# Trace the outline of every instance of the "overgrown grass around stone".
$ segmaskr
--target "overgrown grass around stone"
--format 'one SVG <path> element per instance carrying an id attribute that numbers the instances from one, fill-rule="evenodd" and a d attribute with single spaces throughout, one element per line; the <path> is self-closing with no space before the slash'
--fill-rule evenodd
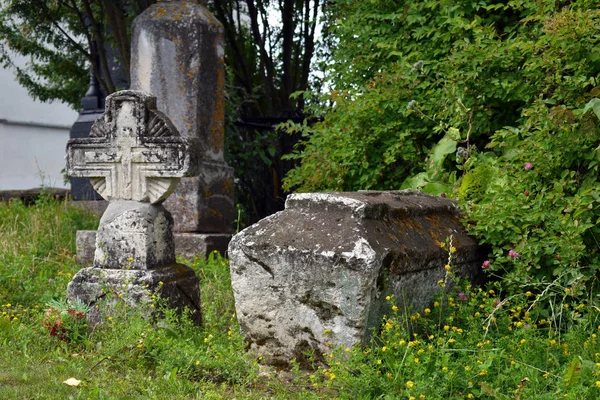
<path id="1" fill-rule="evenodd" d="M 400 310 L 392 297 L 388 298 L 389 311 L 375 340 L 369 345 L 335 349 L 325 355 L 330 365 L 315 365 L 315 371 L 277 371 L 263 366 L 246 354 L 235 315 L 228 261 L 215 253 L 206 260 L 186 261 L 201 278 L 204 325 L 197 327 L 187 318 L 164 308 L 160 298 L 154 298 L 153 306 L 163 310 L 163 318 L 149 320 L 137 310 L 121 305 L 114 307 L 102 325 L 87 334 L 81 327 L 74 305 L 65 304 L 66 285 L 78 268 L 74 259 L 75 230 L 95 228 L 97 220 L 60 202 L 43 198 L 31 207 L 17 202 L 0 204 L 0 398 L 5 399 L 194 399 L 334 399 L 526 399 L 600 399 L 600 309 L 597 297 L 591 295 L 583 302 L 574 287 L 564 288 L 552 283 L 536 293 L 525 292 L 506 298 L 497 285 L 481 288 L 461 284 L 424 310 Z M 76 378 L 77 387 L 64 383 L 70 378 Z M 454 278 L 449 264 L 447 280 Z"/>

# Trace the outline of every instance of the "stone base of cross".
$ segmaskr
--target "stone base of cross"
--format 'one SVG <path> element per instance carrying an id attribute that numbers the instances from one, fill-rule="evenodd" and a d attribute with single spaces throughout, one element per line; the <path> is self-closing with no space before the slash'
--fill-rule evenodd
<path id="1" fill-rule="evenodd" d="M 94 187 L 110 203 L 101 218 L 96 240 L 93 267 L 80 270 L 68 285 L 68 297 L 92 305 L 88 323 L 93 326 L 100 322 L 103 309 L 121 301 L 141 307 L 158 294 L 178 310 L 189 309 L 195 322 L 201 322 L 199 279 L 189 267 L 175 263 L 175 249 L 173 233 L 173 217 L 161 204 L 174 190 L 180 178 L 189 172 L 189 157 L 187 145 L 168 118 L 156 109 L 156 98 L 140 91 L 121 91 L 106 98 L 106 112 L 95 122 L 89 139 L 71 139 L 67 146 L 67 171 L 73 177 L 89 177 Z M 153 308 L 145 307 L 148 312 Z"/>
<path id="2" fill-rule="evenodd" d="M 200 292 L 197 278 L 193 270 L 182 264 L 173 264 L 149 270 L 110 270 L 99 268 L 84 268 L 77 273 L 67 287 L 67 294 L 69 299 L 78 299 L 91 306 L 87 316 L 88 326 L 92 328 L 98 326 L 103 320 L 102 316 L 119 302 L 123 301 L 129 306 L 135 307 L 148 316 L 155 312 L 154 304 L 157 298 L 165 299 L 176 309 L 181 312 L 185 311 L 190 313 L 191 320 L 200 325 L 202 321 L 202 315 L 200 305 Z"/>

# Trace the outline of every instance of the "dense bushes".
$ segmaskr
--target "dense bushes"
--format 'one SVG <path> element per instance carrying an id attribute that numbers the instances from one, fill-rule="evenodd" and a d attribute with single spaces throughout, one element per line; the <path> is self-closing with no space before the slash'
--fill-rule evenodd
<path id="1" fill-rule="evenodd" d="M 312 127 L 292 125 L 288 128 L 302 132 L 305 140 L 290 157 L 301 160 L 301 165 L 286 177 L 287 188 L 303 191 L 417 188 L 433 194 L 445 193 L 460 199 L 471 232 L 493 247 L 490 271 L 502 271 L 506 289 L 542 291 L 557 278 L 575 292 L 590 285 L 600 263 L 596 223 L 600 216 L 598 167 L 600 136 L 600 104 L 591 102 L 600 95 L 600 34 L 600 12 L 595 1 L 498 1 L 451 2 L 442 0 L 406 1 L 381 0 L 365 2 L 339 1 L 330 16 L 337 41 L 329 73 L 332 91 L 328 98 L 331 108 L 314 110 L 325 115 L 323 122 Z M 509 258 L 510 249 L 520 256 Z"/>

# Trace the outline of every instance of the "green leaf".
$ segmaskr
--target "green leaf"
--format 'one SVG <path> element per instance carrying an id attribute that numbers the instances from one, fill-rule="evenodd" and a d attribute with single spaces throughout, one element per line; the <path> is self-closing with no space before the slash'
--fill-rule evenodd
<path id="1" fill-rule="evenodd" d="M 436 164 L 441 164 L 447 155 L 455 152 L 456 150 L 457 142 L 445 136 L 441 139 L 433 149 L 432 154 L 432 161 Z"/>
<path id="2" fill-rule="evenodd" d="M 428 173 L 424 172 L 422 172 L 418 174 L 405 180 L 401 186 L 401 189 L 419 189 L 425 185 L 429 182 L 429 178 Z"/>
<path id="3" fill-rule="evenodd" d="M 458 141 L 461 137 L 460 130 L 454 127 L 450 127 L 448 130 L 447 136 L 452 140 Z"/>
<path id="4" fill-rule="evenodd" d="M 580 376 L 581 366 L 581 362 L 579 358 L 575 357 L 572 361 L 567 371 L 565 378 L 565 382 L 567 386 L 571 387 L 576 384 Z"/>
<path id="5" fill-rule="evenodd" d="M 582 115 L 586 114 L 590 109 L 592 109 L 596 115 L 599 120 L 600 118 L 600 99 L 598 98 L 594 98 L 587 103 L 583 110 Z"/>
<path id="6" fill-rule="evenodd" d="M 422 191 L 425 193 L 437 196 L 441 195 L 443 193 L 447 193 L 452 191 L 453 187 L 454 186 L 446 184 L 434 182 L 433 183 L 429 183 L 422 188 Z"/>

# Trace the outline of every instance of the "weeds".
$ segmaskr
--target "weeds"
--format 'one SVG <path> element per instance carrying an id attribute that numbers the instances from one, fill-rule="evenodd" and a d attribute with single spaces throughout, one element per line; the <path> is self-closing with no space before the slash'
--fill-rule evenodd
<path id="1" fill-rule="evenodd" d="M 389 311 L 371 344 L 337 349 L 325 355 L 330 365 L 306 372 L 293 363 L 290 371 L 276 371 L 265 367 L 245 353 L 235 313 L 227 260 L 217 254 L 187 262 L 201 279 L 203 327 L 196 326 L 186 314 L 180 315 L 167 308 L 157 294 L 149 296 L 150 305 L 157 309 L 161 318 L 150 318 L 141 310 L 117 302 L 97 327 L 89 331 L 77 314 L 85 311 L 85 306 L 65 302 L 66 285 L 78 268 L 74 261 L 74 230 L 95 226 L 95 219 L 54 200 L 44 200 L 29 208 L 18 202 L 0 205 L 0 229 L 5 238 L 0 245 L 0 384 L 3 399 L 35 398 L 60 399 L 70 398 L 103 399 L 139 398 L 208 399 L 236 398 L 253 399 L 275 398 L 284 399 L 334 398 L 351 399 L 441 399 L 445 398 L 510 399 L 600 398 L 600 309 L 597 296 L 583 296 L 583 278 L 557 276 L 555 280 L 506 297 L 498 282 L 479 288 L 456 280 L 453 270 L 453 247 L 450 240 L 443 245 L 448 251 L 446 276 L 439 284 L 444 290 L 430 307 L 409 311 L 399 309 L 393 296 L 388 297 Z M 81 381 L 76 387 L 65 384 L 69 377 Z"/>
<path id="2" fill-rule="evenodd" d="M 404 398 L 408 399 L 469 398 L 520 399 L 595 398 L 600 398 L 600 347 L 598 336 L 600 332 L 600 310 L 593 297 L 587 302 L 569 301 L 568 295 L 557 300 L 557 279 L 535 295 L 529 292 L 504 298 L 497 285 L 492 284 L 486 289 L 473 287 L 462 281 L 450 292 L 443 292 L 431 307 L 407 315 L 399 311 L 394 296 L 388 296 L 391 314 L 385 317 L 380 331 L 370 346 L 339 350 L 331 354 L 330 368 L 321 369 L 314 377 L 314 384 L 351 392 L 360 398 Z M 450 245 L 446 279 L 439 284 L 444 287 L 453 278 Z M 553 309 L 542 308 L 541 304 L 555 304 Z M 562 288 L 563 293 L 569 293 L 571 288 Z"/>

